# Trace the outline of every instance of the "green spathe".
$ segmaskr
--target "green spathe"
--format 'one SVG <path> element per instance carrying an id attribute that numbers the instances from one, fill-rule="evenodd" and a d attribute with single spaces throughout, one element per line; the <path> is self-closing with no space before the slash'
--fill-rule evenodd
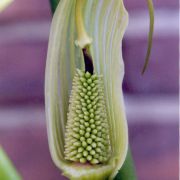
<path id="1" fill-rule="evenodd" d="M 63 171 L 64 175 L 72 179 L 89 179 L 98 180 L 107 178 L 109 179 L 113 179 L 125 161 L 128 147 L 128 133 L 127 124 L 124 107 L 122 88 L 122 82 L 124 74 L 124 65 L 122 59 L 122 55 L 121 46 L 124 33 L 128 20 L 128 15 L 121 0 L 117 0 L 111 1 L 107 0 L 99 1 L 93 1 L 87 0 L 84 5 L 84 10 L 85 24 L 89 34 L 93 41 L 90 49 L 94 63 L 94 68 L 96 73 L 103 76 L 104 92 L 104 97 L 107 108 L 107 118 L 109 126 L 109 134 L 111 150 L 111 155 L 107 163 L 103 164 L 87 166 L 79 166 L 65 159 L 64 152 L 65 127 L 67 122 L 67 115 L 69 103 L 70 92 L 72 88 L 72 82 L 76 69 L 84 69 L 83 56 L 79 48 L 75 46 L 76 33 L 74 16 L 75 12 L 75 1 L 69 0 L 61 0 L 55 13 L 52 23 L 50 37 L 46 70 L 46 109 L 48 133 L 49 144 L 52 157 L 56 165 Z"/>

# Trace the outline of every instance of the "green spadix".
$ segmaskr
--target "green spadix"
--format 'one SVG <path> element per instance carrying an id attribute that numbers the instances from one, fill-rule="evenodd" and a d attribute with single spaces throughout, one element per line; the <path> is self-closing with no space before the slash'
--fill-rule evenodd
<path id="1" fill-rule="evenodd" d="M 102 82 L 102 78 L 94 74 L 92 76 L 89 72 L 85 72 L 78 70 L 74 78 L 72 91 L 70 99 L 69 113 L 68 114 L 67 129 L 65 141 L 65 159 L 75 162 L 95 164 L 102 164 L 107 162 L 110 156 L 109 126 L 108 123 L 105 102 L 104 94 L 104 90 Z"/>

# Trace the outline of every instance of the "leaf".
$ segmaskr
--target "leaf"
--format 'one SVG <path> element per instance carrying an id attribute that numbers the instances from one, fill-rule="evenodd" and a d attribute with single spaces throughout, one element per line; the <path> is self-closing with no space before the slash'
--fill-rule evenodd
<path id="1" fill-rule="evenodd" d="M 7 155 L 1 147 L 0 148 L 0 179 L 3 180 L 21 180 L 21 177 L 20 176 L 15 169 L 10 160 L 7 156 Z"/>

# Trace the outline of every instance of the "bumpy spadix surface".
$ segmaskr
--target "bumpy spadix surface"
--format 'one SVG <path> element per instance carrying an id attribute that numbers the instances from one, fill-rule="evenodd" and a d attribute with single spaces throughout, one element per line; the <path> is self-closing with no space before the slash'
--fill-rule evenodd
<path id="1" fill-rule="evenodd" d="M 92 75 L 88 72 L 84 72 L 78 69 L 73 81 L 73 85 L 70 100 L 70 104 L 69 108 L 68 119 L 66 127 L 65 148 L 65 159 L 76 162 L 85 163 L 97 164 L 101 163 L 105 163 L 108 159 L 110 155 L 110 151 L 109 130 L 106 112 L 106 108 L 104 98 L 104 93 L 102 81 L 102 77 L 96 75 Z"/>

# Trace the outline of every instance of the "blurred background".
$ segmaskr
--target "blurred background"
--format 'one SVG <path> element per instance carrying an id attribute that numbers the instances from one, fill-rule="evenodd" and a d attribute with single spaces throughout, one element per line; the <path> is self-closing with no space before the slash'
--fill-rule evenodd
<path id="1" fill-rule="evenodd" d="M 149 66 L 144 76 L 141 76 L 141 70 L 143 65 L 146 52 L 149 18 L 145 0 L 123 0 L 130 16 L 130 21 L 123 43 L 123 54 L 125 65 L 125 77 L 123 85 L 129 129 L 129 136 L 130 142 L 139 180 L 178 180 L 178 174 L 179 170 L 178 163 L 178 110 L 178 80 L 179 76 L 178 72 L 179 50 L 179 5 L 177 0 L 154 0 L 155 12 L 155 32 L 152 53 Z M 45 123 L 44 100 L 44 78 L 46 57 L 51 17 L 50 5 L 48 0 L 16 0 L 4 11 L 0 13 L 0 143 L 6 151 L 25 180 L 53 180 L 64 179 L 59 171 L 53 164 L 49 153 Z"/>

